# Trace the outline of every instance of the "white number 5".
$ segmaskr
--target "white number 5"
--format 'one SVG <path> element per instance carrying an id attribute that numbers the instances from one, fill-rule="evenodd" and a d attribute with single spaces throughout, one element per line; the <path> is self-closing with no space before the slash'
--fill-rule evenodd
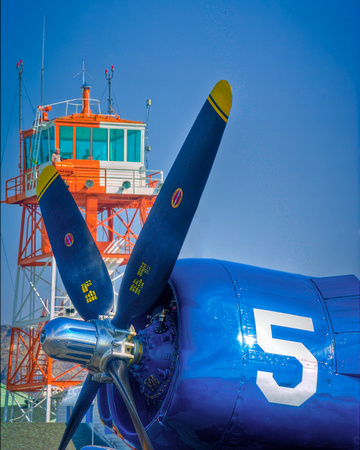
<path id="1" fill-rule="evenodd" d="M 315 394 L 317 386 L 318 364 L 316 359 L 302 343 L 272 338 L 271 325 L 310 331 L 314 331 L 312 319 L 311 318 L 288 314 L 258 309 L 254 309 L 256 331 L 258 344 L 265 352 L 280 355 L 295 357 L 303 366 L 302 381 L 294 388 L 279 386 L 273 378 L 273 373 L 269 372 L 258 371 L 256 382 L 258 386 L 269 402 L 274 403 L 295 406 L 300 406 L 313 395 Z"/>

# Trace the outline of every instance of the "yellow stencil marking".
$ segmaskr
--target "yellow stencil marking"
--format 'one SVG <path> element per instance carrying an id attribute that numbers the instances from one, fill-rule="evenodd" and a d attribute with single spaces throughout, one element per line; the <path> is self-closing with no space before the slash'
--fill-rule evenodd
<path id="1" fill-rule="evenodd" d="M 84 293 L 88 292 L 88 286 L 92 285 L 92 284 L 91 280 L 86 281 L 85 283 L 81 284 L 82 292 Z"/>
<path id="2" fill-rule="evenodd" d="M 89 291 L 85 296 L 86 302 L 88 303 L 93 301 L 97 299 L 97 297 L 95 291 Z"/>
<path id="3" fill-rule="evenodd" d="M 144 283 L 142 279 L 134 279 L 130 288 L 130 291 L 134 292 L 135 294 L 139 295 L 144 285 Z"/>
<path id="4" fill-rule="evenodd" d="M 140 278 L 143 274 L 144 273 L 148 275 L 151 269 L 151 267 L 146 264 L 143 261 L 137 273 L 138 276 L 139 274 Z"/>
<path id="5" fill-rule="evenodd" d="M 140 278 L 135 278 L 132 283 L 130 287 L 130 291 L 134 292 L 136 295 L 140 295 L 142 288 L 143 290 L 144 283 L 143 279 L 141 277 L 145 274 L 145 275 L 149 275 L 151 268 L 150 266 L 143 262 L 142 262 L 138 270 L 137 274 Z"/>

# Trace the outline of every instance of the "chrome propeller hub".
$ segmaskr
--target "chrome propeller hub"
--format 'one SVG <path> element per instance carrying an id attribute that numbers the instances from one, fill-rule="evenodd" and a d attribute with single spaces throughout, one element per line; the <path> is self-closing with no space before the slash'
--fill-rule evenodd
<path id="1" fill-rule="evenodd" d="M 139 341 L 135 339 L 136 333 L 133 327 L 128 330 L 121 330 L 114 327 L 109 319 L 101 320 L 96 319 L 88 322 L 66 318 L 56 318 L 46 324 L 42 331 L 40 340 L 44 351 L 49 357 L 68 362 L 79 364 L 88 369 L 91 374 L 96 376 L 97 381 L 107 380 L 107 365 L 111 359 L 119 359 L 127 361 L 129 366 L 140 360 L 142 347 Z"/>

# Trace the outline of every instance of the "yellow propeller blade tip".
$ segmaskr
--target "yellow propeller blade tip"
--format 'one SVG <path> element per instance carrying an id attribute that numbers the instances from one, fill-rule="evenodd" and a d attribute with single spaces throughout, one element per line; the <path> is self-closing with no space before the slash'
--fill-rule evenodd
<path id="1" fill-rule="evenodd" d="M 44 168 L 39 177 L 37 184 L 36 193 L 39 201 L 41 197 L 46 190 L 52 182 L 59 174 L 57 170 L 51 165 L 49 165 Z"/>
<path id="2" fill-rule="evenodd" d="M 225 80 L 220 80 L 215 86 L 212 90 L 208 98 L 209 102 L 224 121 L 227 122 L 229 114 L 231 109 L 232 101 L 232 90 L 230 84 Z"/>

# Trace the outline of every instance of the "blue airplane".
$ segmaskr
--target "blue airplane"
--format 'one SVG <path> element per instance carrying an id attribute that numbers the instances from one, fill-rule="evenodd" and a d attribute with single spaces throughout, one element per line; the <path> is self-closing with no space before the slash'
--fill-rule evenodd
<path id="1" fill-rule="evenodd" d="M 79 364 L 89 370 L 59 447 L 65 449 L 96 395 L 102 422 L 126 442 L 130 448 L 163 450 L 167 449 L 287 449 L 321 448 L 359 449 L 360 348 L 359 280 L 354 275 L 319 278 L 284 273 L 225 261 L 194 259 L 176 261 L 198 205 L 220 143 L 231 108 L 232 94 L 228 82 L 220 81 L 211 91 L 171 169 L 135 245 L 121 284 L 115 316 L 111 320 L 108 315 L 113 307 L 112 286 L 106 267 L 76 204 L 54 166 L 47 166 L 38 178 L 37 195 L 52 248 L 63 283 L 76 309 L 84 321 L 58 317 L 45 325 L 41 338 L 43 349 L 50 357 Z"/>

